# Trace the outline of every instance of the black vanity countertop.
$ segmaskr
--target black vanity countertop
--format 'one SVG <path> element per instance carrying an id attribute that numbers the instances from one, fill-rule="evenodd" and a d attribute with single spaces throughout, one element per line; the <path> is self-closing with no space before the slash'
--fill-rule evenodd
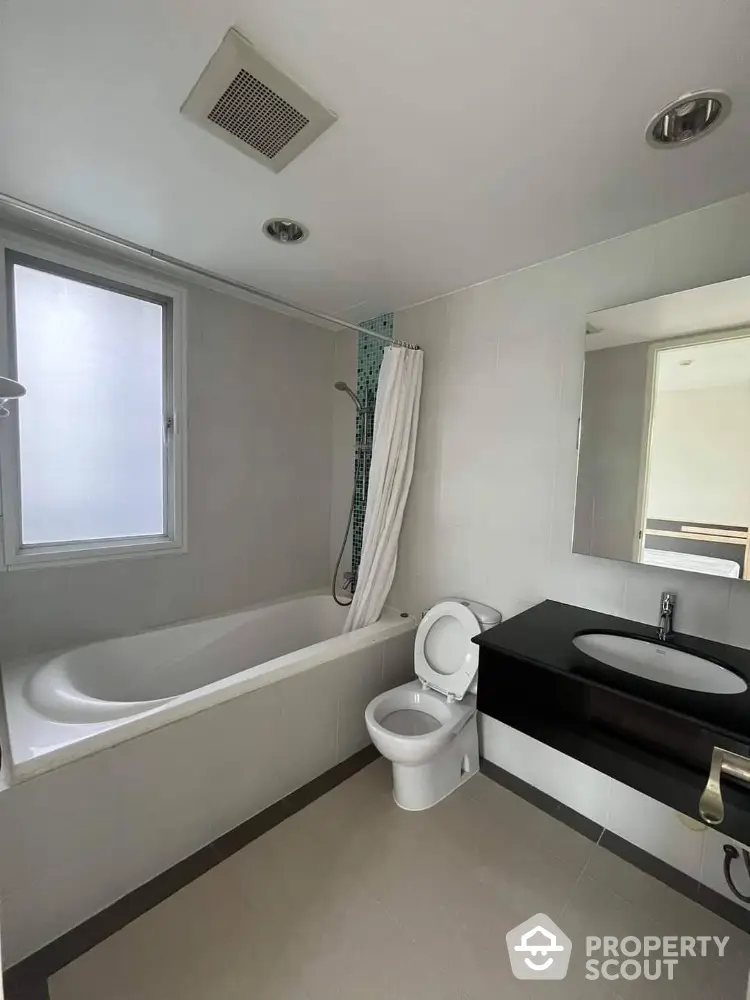
<path id="1" fill-rule="evenodd" d="M 680 633 L 673 633 L 667 641 L 674 648 L 701 656 L 727 667 L 744 678 L 748 684 L 748 690 L 742 694 L 720 695 L 689 691 L 640 678 L 608 666 L 584 654 L 573 645 L 573 639 L 579 634 L 595 632 L 620 634 L 658 642 L 658 628 L 574 606 L 548 600 L 476 636 L 474 640 L 482 649 L 500 654 L 550 670 L 579 678 L 584 682 L 622 693 L 630 697 L 664 709 L 745 742 L 750 741 L 750 651 Z"/>

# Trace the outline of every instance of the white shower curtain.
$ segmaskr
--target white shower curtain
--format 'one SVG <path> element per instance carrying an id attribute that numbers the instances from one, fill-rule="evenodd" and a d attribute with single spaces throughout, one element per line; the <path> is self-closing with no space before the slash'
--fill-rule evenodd
<path id="1" fill-rule="evenodd" d="M 381 614 L 395 575 L 399 536 L 413 471 L 423 367 L 423 352 L 419 350 L 391 346 L 386 348 L 379 376 L 372 452 L 361 557 L 358 572 L 356 590 L 343 631 L 348 632 L 375 622 Z"/>

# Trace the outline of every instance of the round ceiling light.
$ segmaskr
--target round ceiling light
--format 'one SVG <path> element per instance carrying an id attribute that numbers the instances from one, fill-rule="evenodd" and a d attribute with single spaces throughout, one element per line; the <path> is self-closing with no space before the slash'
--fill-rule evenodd
<path id="1" fill-rule="evenodd" d="M 682 96 L 665 107 L 651 120 L 646 131 L 646 141 L 655 148 L 670 148 L 683 145 L 707 134 L 728 117 L 731 107 L 731 101 L 727 94 L 720 91 L 702 91 Z"/>
<path id="2" fill-rule="evenodd" d="M 309 234 L 307 228 L 295 221 L 287 218 L 271 218 L 264 223 L 262 228 L 265 235 L 270 239 L 276 242 L 284 244 L 297 244 L 306 240 Z"/>

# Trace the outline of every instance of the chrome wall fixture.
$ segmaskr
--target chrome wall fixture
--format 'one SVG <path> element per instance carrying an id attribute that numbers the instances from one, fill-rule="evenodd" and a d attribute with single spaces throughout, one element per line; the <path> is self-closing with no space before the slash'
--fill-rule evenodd
<path id="1" fill-rule="evenodd" d="M 750 758 L 722 748 L 715 746 L 713 750 L 708 780 L 699 802 L 699 813 L 703 821 L 710 825 L 718 825 L 724 821 L 725 812 L 721 789 L 721 775 L 725 774 L 741 782 L 750 784 Z"/>
<path id="2" fill-rule="evenodd" d="M 750 904 L 750 895 L 746 894 L 739 890 L 732 874 L 731 866 L 733 861 L 741 857 L 744 862 L 745 870 L 750 877 L 750 852 L 744 848 L 740 851 L 732 843 L 726 843 L 723 847 L 725 857 L 723 868 L 725 880 L 731 892 L 742 902 L 746 904 Z"/>
<path id="3" fill-rule="evenodd" d="M 20 383 L 7 377 L 0 376 L 0 418 L 8 416 L 10 412 L 5 404 L 12 399 L 18 399 L 22 397 L 26 394 L 26 388 Z"/>

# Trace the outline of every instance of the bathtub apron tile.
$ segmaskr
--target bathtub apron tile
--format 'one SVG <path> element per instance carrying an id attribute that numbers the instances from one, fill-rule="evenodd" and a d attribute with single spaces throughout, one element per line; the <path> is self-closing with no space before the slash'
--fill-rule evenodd
<path id="1" fill-rule="evenodd" d="M 386 689 L 383 673 L 383 643 L 359 651 L 337 661 L 336 668 L 336 683 L 338 704 L 337 759 L 341 761 L 371 743 L 364 719 L 366 707 L 372 699 Z"/>
<path id="2" fill-rule="evenodd" d="M 414 645 L 416 633 L 416 628 L 386 641 L 383 645 L 383 678 L 385 690 L 402 685 L 414 679 L 415 674 L 414 661 Z"/>
<path id="3" fill-rule="evenodd" d="M 337 716 L 338 707 L 335 663 L 326 663 L 285 680 L 278 685 L 280 701 L 280 726 L 273 748 L 279 780 L 281 796 L 287 794 L 336 764 Z"/>

